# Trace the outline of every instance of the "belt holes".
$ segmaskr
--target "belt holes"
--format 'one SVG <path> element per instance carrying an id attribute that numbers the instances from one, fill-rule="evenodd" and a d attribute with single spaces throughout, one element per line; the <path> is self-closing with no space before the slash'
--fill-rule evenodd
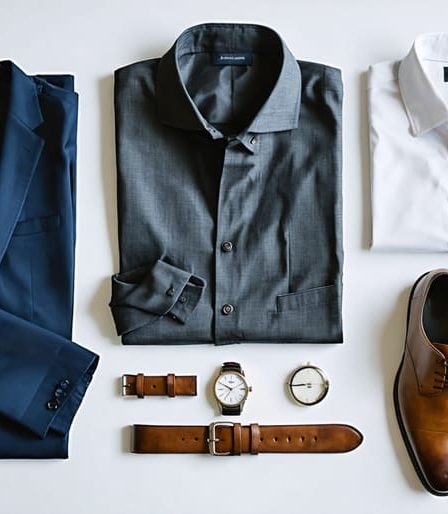
<path id="1" fill-rule="evenodd" d="M 300 442 L 303 443 L 305 439 L 304 436 L 300 436 Z"/>
<path id="2" fill-rule="evenodd" d="M 195 437 L 194 440 L 195 441 L 197 442 L 198 441 L 198 437 Z"/>
<path id="3" fill-rule="evenodd" d="M 278 438 L 277 437 L 273 437 L 273 442 L 277 442 L 278 440 Z"/>
<path id="4" fill-rule="evenodd" d="M 317 436 L 314 436 L 313 438 L 314 442 L 317 442 L 317 438 L 318 440 Z"/>
<path id="5" fill-rule="evenodd" d="M 185 437 L 182 437 L 181 440 L 184 441 L 185 441 Z"/>
<path id="6" fill-rule="evenodd" d="M 291 437 L 289 436 L 287 436 L 286 440 L 289 444 L 291 441 Z"/>
<path id="7" fill-rule="evenodd" d="M 156 387 L 155 383 L 154 385 L 153 383 L 152 388 L 155 389 Z"/>
<path id="8" fill-rule="evenodd" d="M 263 437 L 260 437 L 260 442 L 264 441 L 263 440 Z"/>

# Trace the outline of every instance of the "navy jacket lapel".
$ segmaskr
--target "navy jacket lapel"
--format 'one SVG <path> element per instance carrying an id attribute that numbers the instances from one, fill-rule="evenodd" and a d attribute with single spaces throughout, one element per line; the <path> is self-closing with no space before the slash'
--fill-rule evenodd
<path id="1" fill-rule="evenodd" d="M 0 262 L 2 261 L 21 211 L 45 142 L 34 131 L 43 121 L 36 84 L 32 78 L 26 75 L 10 61 L 0 62 L 0 80 L 2 84 L 0 99 L 0 110 L 2 114 L 0 120 L 0 246 Z"/>

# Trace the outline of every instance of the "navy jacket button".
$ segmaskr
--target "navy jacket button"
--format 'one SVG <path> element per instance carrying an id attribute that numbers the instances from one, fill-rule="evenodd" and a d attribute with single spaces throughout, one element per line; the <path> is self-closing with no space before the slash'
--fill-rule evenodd
<path id="1" fill-rule="evenodd" d="M 57 400 L 51 400 L 47 402 L 47 408 L 50 410 L 57 410 L 59 406 L 59 401 Z"/>

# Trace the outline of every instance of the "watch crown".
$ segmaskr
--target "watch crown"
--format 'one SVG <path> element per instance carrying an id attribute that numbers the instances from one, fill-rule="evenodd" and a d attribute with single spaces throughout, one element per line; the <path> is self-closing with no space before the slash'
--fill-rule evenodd
<path id="1" fill-rule="evenodd" d="M 252 386 L 249 386 L 248 391 L 251 392 L 252 392 Z"/>

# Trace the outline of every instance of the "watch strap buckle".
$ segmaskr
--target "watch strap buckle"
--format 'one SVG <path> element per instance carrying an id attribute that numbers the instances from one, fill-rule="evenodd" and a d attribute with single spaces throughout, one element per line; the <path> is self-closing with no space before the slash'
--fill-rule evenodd
<path id="1" fill-rule="evenodd" d="M 129 376 L 127 375 L 122 375 L 121 380 L 121 392 L 122 396 L 127 396 L 130 394 L 129 390 L 131 386 L 131 385 L 129 382 Z"/>

